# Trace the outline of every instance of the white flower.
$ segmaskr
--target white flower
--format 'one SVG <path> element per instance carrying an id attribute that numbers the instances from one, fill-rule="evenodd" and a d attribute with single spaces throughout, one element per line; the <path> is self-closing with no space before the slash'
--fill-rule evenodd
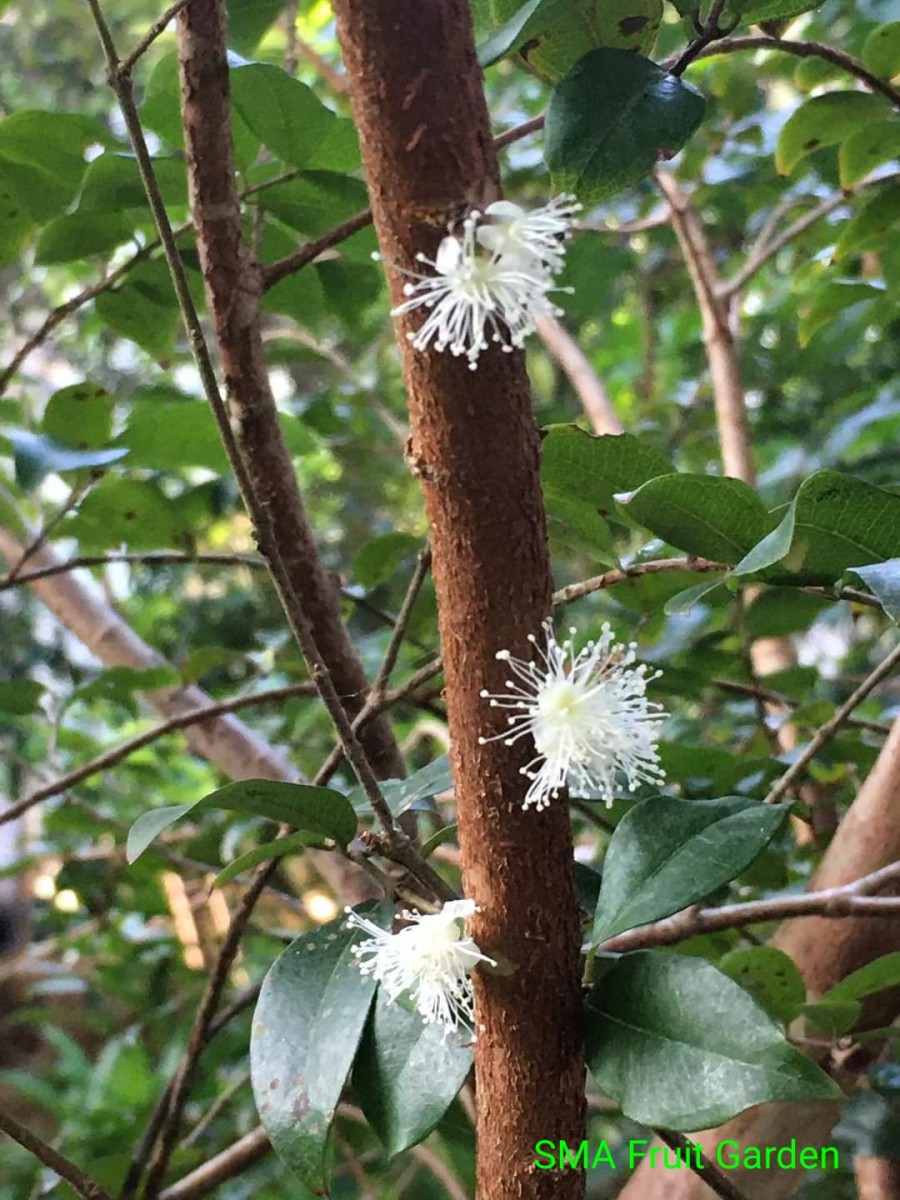
<path id="1" fill-rule="evenodd" d="M 493 706 L 516 711 L 507 721 L 514 730 L 479 739 L 481 744 L 502 738 L 508 746 L 527 734 L 533 738 L 537 756 L 521 771 L 531 782 L 522 807 L 534 806 L 540 812 L 566 785 L 596 792 L 611 805 L 619 772 L 633 793 L 642 782 L 657 783 L 664 777 L 656 744 L 665 714 L 660 706 L 646 699 L 646 683 L 661 673 L 649 675 L 646 665 L 634 666 L 636 645 L 618 645 L 608 624 L 602 625 L 600 639 L 588 642 L 576 655 L 571 638 L 558 644 L 549 620 L 543 623 L 547 648 L 539 647 L 533 634 L 528 637 L 539 653 L 537 661 L 527 662 L 500 650 L 495 657 L 508 663 L 515 678 L 504 683 L 509 693 L 493 695 L 484 689 L 481 693 Z"/>
<path id="2" fill-rule="evenodd" d="M 473 940 L 465 935 L 460 923 L 477 911 L 473 900 L 446 902 L 439 913 L 430 916 L 403 911 L 402 917 L 411 923 L 395 934 L 347 908 L 348 925 L 362 929 L 372 937 L 352 948 L 362 974 L 373 974 L 393 1000 L 406 991 L 425 1023 L 441 1024 L 448 1030 L 460 1026 L 473 1031 L 473 994 L 469 972 L 479 962 L 496 963 L 481 952 Z"/>
<path id="3" fill-rule="evenodd" d="M 573 217 L 583 208 L 573 195 L 564 193 L 550 201 L 547 205 L 530 212 L 511 202 L 503 200 L 492 203 L 485 209 L 485 216 L 491 219 L 491 223 L 482 225 L 477 231 L 477 238 L 480 244 L 496 254 L 512 256 L 517 255 L 542 261 L 552 273 L 559 271 L 564 264 L 566 242 L 571 238 Z"/>
<path id="4" fill-rule="evenodd" d="M 443 238 L 433 261 L 420 253 L 417 260 L 432 268 L 436 274 L 413 273 L 403 292 L 409 298 L 391 311 L 395 317 L 422 307 L 430 311 L 418 331 L 406 335 L 415 348 L 424 351 L 433 345 L 436 350 L 467 357 L 471 369 L 476 369 L 478 356 L 493 343 L 508 352 L 521 346 L 539 318 L 561 315 L 548 294 L 555 289 L 552 276 L 561 269 L 574 206 L 567 195 L 532 213 L 506 201 L 488 206 L 489 224 L 481 212 L 473 211 L 464 219 L 461 234 Z"/>

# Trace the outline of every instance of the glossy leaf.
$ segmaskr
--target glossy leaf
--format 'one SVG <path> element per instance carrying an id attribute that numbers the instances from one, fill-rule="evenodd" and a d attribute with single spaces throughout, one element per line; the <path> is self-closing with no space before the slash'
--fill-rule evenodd
<path id="1" fill-rule="evenodd" d="M 624 1114 L 642 1124 L 689 1132 L 718 1125 L 754 1105 L 770 1101 L 808 1101 L 840 1098 L 840 1089 L 821 1069 L 788 1043 L 778 1025 L 737 984 L 704 960 L 656 951 L 643 951 L 621 957 L 595 986 L 587 1001 L 586 1034 L 589 1067 L 603 1091 L 621 1104 Z"/>
<path id="2" fill-rule="evenodd" d="M 670 75 L 644 57 L 624 50 L 596 49 L 585 55 L 556 86 L 547 109 L 545 158 L 557 191 L 574 191 L 584 203 L 605 199 L 643 179 L 660 160 L 673 157 L 699 126 L 704 110 L 704 98 L 691 86 Z"/>
<path id="3" fill-rule="evenodd" d="M 415 808 L 431 808 L 428 802 L 433 797 L 452 788 L 453 781 L 449 755 L 442 755 L 405 779 L 383 781 L 380 786 L 383 795 L 395 816 Z M 357 812 L 364 813 L 369 811 L 369 804 L 360 787 L 350 792 L 350 798 Z"/>
<path id="4" fill-rule="evenodd" d="M 699 900 L 736 877 L 764 849 L 786 817 L 789 806 L 766 806 L 740 797 L 693 802 L 660 795 L 632 806 L 618 824 L 607 851 L 591 939 L 596 944 L 627 930 L 666 917 Z"/>
<path id="5" fill-rule="evenodd" d="M 327 1152 L 329 1135 L 339 1100 L 359 1043 L 376 987 L 371 977 L 360 974 L 351 946 L 362 938 L 359 930 L 347 930 L 344 916 L 295 939 L 274 963 L 264 980 L 254 1015 L 250 1048 L 252 1083 L 260 1119 L 279 1158 L 317 1195 L 327 1195 Z M 391 919 L 387 905 L 380 914 L 385 924 Z"/>
<path id="6" fill-rule="evenodd" d="M 353 1067 L 353 1088 L 365 1115 L 391 1157 L 423 1140 L 437 1125 L 464 1083 L 474 1060 L 466 1034 L 445 1034 L 441 1026 L 425 1024 L 418 1013 L 409 1011 L 379 989 Z"/>
<path id="7" fill-rule="evenodd" d="M 594 436 L 574 425 L 553 425 L 547 429 L 541 445 L 541 482 L 547 497 L 561 497 L 585 504 L 595 511 L 610 512 L 616 507 L 614 494 L 635 489 L 656 476 L 668 474 L 672 469 L 670 462 L 652 447 L 631 434 Z"/>
<path id="8" fill-rule="evenodd" d="M 884 610 L 894 622 L 900 624 L 900 558 L 894 558 L 881 563 L 850 569 L 854 575 L 858 576 L 881 603 Z"/>
<path id="9" fill-rule="evenodd" d="M 681 474 L 669 474 L 649 481 L 636 491 L 625 506 L 630 516 L 666 541 L 687 553 L 723 562 L 735 562 L 765 535 L 771 522 L 767 509 L 755 492 L 739 480 L 716 476 Z"/>
<path id="10" fill-rule="evenodd" d="M 346 796 L 331 789 L 264 779 L 249 779 L 226 785 L 195 802 L 148 810 L 135 821 L 128 834 L 126 853 L 129 863 L 134 862 L 159 834 L 183 817 L 215 809 L 222 809 L 265 818 L 329 838 L 340 846 L 346 846 L 355 834 L 357 825 L 356 816 Z"/>

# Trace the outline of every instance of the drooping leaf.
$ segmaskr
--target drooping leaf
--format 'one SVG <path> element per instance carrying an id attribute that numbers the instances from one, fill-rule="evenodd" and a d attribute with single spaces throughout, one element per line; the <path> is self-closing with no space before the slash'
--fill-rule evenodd
<path id="1" fill-rule="evenodd" d="M 252 1082 L 259 1117 L 277 1154 L 315 1195 L 327 1195 L 327 1142 L 339 1099 L 353 1061 L 376 987 L 373 978 L 361 975 L 351 949 L 360 938 L 360 930 L 348 930 L 343 917 L 295 939 L 274 963 L 265 978 L 254 1015 L 250 1049 Z M 368 916 L 386 925 L 390 918 L 389 905 Z"/>
<path id="2" fill-rule="evenodd" d="M 806 1000 L 806 989 L 802 976 L 791 958 L 782 951 L 773 946 L 751 946 L 732 950 L 719 961 L 719 968 L 751 995 L 768 1014 L 779 1021 L 788 1022 L 796 1018 Z"/>
<path id="3" fill-rule="evenodd" d="M 668 159 L 680 150 L 701 122 L 705 100 L 698 91 L 642 56 L 625 50 L 596 49 L 581 58 L 555 88 L 546 113 L 546 161 L 557 190 L 575 192 L 583 202 L 598 202 L 642 180 L 661 159 Z"/>
<path id="4" fill-rule="evenodd" d="M 635 520 L 673 545 L 691 554 L 723 562 L 733 562 L 740 558 L 765 535 L 771 523 L 767 509 L 753 490 L 739 480 L 715 476 L 684 474 L 670 474 L 648 481 L 627 501 L 627 511 Z"/>
<path id="5" fill-rule="evenodd" d="M 328 839 L 323 834 L 301 830 L 296 832 L 260 845 L 234 859 L 216 875 L 212 886 L 220 887 L 252 867 L 275 858 L 293 854 L 310 846 L 323 847 L 328 845 Z"/>
<path id="6" fill-rule="evenodd" d="M 331 789 L 264 779 L 248 779 L 229 784 L 194 802 L 149 810 L 136 820 L 129 831 L 126 849 L 127 858 L 130 863 L 136 860 L 157 836 L 183 817 L 214 809 L 224 809 L 292 825 L 298 829 L 328 838 L 341 846 L 346 846 L 356 832 L 357 820 L 352 807 L 344 795 Z"/>
<path id="7" fill-rule="evenodd" d="M 616 827 L 607 852 L 591 938 L 596 944 L 627 930 L 667 916 L 699 900 L 736 877 L 764 849 L 786 817 L 789 806 L 767 806 L 739 797 L 708 801 L 686 801 L 661 795 L 632 806 Z"/>
<path id="8" fill-rule="evenodd" d="M 409 1011 L 379 989 L 353 1067 L 353 1086 L 363 1112 L 391 1157 L 420 1142 L 435 1128 L 459 1091 L 472 1065 L 473 1057 L 466 1035 L 452 1033 L 446 1036 L 440 1026 L 425 1024 L 418 1013 Z"/>
<path id="9" fill-rule="evenodd" d="M 624 1114 L 645 1125 L 689 1132 L 718 1125 L 753 1105 L 770 1101 L 808 1101 L 840 1098 L 840 1089 L 821 1069 L 788 1043 L 778 1025 L 735 983 L 705 960 L 656 951 L 642 951 L 623 956 L 604 974 L 587 999 L 586 1034 L 589 1067 L 605 1093 L 621 1104 Z"/>

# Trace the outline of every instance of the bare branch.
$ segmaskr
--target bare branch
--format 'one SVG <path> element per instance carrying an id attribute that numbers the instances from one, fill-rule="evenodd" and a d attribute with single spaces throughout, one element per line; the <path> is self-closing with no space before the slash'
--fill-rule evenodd
<path id="1" fill-rule="evenodd" d="M 537 333 L 552 356 L 557 360 L 569 379 L 578 397 L 596 435 L 617 435 L 624 432 L 624 427 L 618 417 L 602 382 L 576 340 L 557 320 L 544 316 L 536 322 Z"/>
<path id="2" fill-rule="evenodd" d="M 683 1134 L 674 1131 L 655 1129 L 655 1133 L 666 1145 L 677 1152 L 680 1164 L 685 1165 L 697 1174 L 704 1184 L 724 1200 L 747 1200 L 747 1198 L 703 1151 L 700 1145 L 692 1142 Z"/>
<path id="3" fill-rule="evenodd" d="M 267 1135 L 262 1127 L 256 1127 L 225 1150 L 209 1159 L 189 1174 L 162 1191 L 158 1200 L 197 1200 L 206 1195 L 221 1183 L 242 1173 L 267 1154 L 271 1148 Z"/>
<path id="4" fill-rule="evenodd" d="M 120 70 L 125 74 L 130 74 L 139 60 L 152 44 L 165 30 L 169 24 L 190 0 L 176 0 L 149 28 L 147 32 L 136 47 L 121 62 Z"/>
<path id="5" fill-rule="evenodd" d="M 651 574 L 673 571 L 716 572 L 726 572 L 731 569 L 730 565 L 692 556 L 687 556 L 680 558 L 648 561 L 618 568 L 614 568 L 598 576 L 569 585 L 555 592 L 553 596 L 554 607 L 571 603 L 598 590 L 604 590 L 621 582 Z"/>
<path id="6" fill-rule="evenodd" d="M 113 1200 L 109 1193 L 68 1159 L 29 1130 L 8 1113 L 0 1109 L 0 1131 L 5 1133 L 36 1157 L 39 1161 L 66 1181 L 83 1200 Z"/>

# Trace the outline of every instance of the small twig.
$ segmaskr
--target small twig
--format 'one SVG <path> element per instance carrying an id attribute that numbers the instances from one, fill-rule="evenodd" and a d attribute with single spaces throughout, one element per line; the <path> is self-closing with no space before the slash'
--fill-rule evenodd
<path id="1" fill-rule="evenodd" d="M 265 570 L 267 565 L 260 556 L 234 553 L 209 553 L 187 554 L 181 552 L 153 551 L 141 553 L 124 552 L 80 556 L 28 572 L 20 573 L 16 569 L 0 580 L 0 592 L 46 578 L 84 568 L 103 566 L 114 564 L 159 565 L 238 565 Z"/>
<path id="2" fill-rule="evenodd" d="M 99 1184 L 88 1176 L 76 1165 L 21 1124 L 7 1112 L 0 1109 L 0 1131 L 5 1133 L 71 1186 L 75 1192 L 85 1200 L 112 1200 L 111 1195 Z"/>
<path id="3" fill-rule="evenodd" d="M 40 529 L 23 551 L 17 563 L 12 566 L 6 578 L 0 584 L 0 591 L 5 586 L 10 586 L 22 578 L 21 571 L 27 561 L 43 547 L 52 532 L 80 501 L 99 476 L 92 471 L 89 476 L 72 487 L 64 503 Z"/>
<path id="4" fill-rule="evenodd" d="M 431 564 L 431 548 L 426 544 L 418 553 L 415 567 L 395 623 L 393 631 L 380 668 L 373 682 L 367 702 L 379 703 L 383 700 L 386 688 L 397 661 L 400 649 L 407 632 L 413 609 L 429 572 Z"/>
<path id="5" fill-rule="evenodd" d="M 251 1074 L 249 1070 L 244 1070 L 237 1077 L 218 1094 L 208 1109 L 182 1141 L 180 1148 L 189 1148 L 197 1144 L 205 1132 L 227 1106 L 236 1093 L 246 1086 L 251 1081 Z"/>
<path id="6" fill-rule="evenodd" d="M 870 72 L 859 62 L 850 55 L 831 46 L 816 42 L 800 42 L 769 37 L 761 34 L 717 40 L 714 45 L 705 45 L 695 57 L 706 57 L 740 51 L 757 49 L 782 52 L 803 58 L 816 57 L 829 62 L 855 77 L 872 91 L 880 94 L 896 107 L 900 108 L 900 91 Z"/>
<path id="7" fill-rule="evenodd" d="M 806 747 L 775 784 L 765 798 L 765 803 L 773 803 L 778 801 L 802 773 L 807 765 L 819 751 L 837 732 L 856 707 L 864 700 L 877 685 L 900 665 L 900 644 L 866 678 L 837 711 L 817 732 Z"/>
<path id="8" fill-rule="evenodd" d="M 199 1167 L 161 1192 L 158 1200 L 198 1200 L 210 1192 L 221 1183 L 233 1178 L 242 1173 L 271 1151 L 271 1147 L 264 1129 L 258 1126 L 222 1152 L 209 1159 Z"/>
<path id="9" fill-rule="evenodd" d="M 135 48 L 121 61 L 120 70 L 125 75 L 130 75 L 138 61 L 154 42 L 165 30 L 169 24 L 190 0 L 176 0 L 173 4 L 155 21 L 151 25 L 144 36 Z"/>
<path id="10" fill-rule="evenodd" d="M 681 54 L 668 71 L 672 76 L 680 76 L 693 61 L 713 42 L 725 37 L 732 32 L 739 22 L 740 18 L 736 16 L 725 29 L 719 25 L 728 0 L 714 0 L 706 22 L 701 25 L 695 22 L 697 37 Z"/>
<path id="11" fill-rule="evenodd" d="M 800 707 L 803 702 L 779 692 L 757 685 L 721 679 L 711 679 L 711 685 L 725 692 L 757 698 L 767 704 L 790 709 Z M 890 726 L 885 723 L 872 720 L 847 718 L 844 724 L 883 736 L 890 732 Z"/>
<path id="12" fill-rule="evenodd" d="M 707 1156 L 700 1145 L 691 1141 L 683 1134 L 673 1131 L 658 1129 L 654 1131 L 661 1141 L 678 1153 L 680 1162 L 692 1170 L 702 1182 L 724 1200 L 747 1200 L 747 1198 Z"/>

